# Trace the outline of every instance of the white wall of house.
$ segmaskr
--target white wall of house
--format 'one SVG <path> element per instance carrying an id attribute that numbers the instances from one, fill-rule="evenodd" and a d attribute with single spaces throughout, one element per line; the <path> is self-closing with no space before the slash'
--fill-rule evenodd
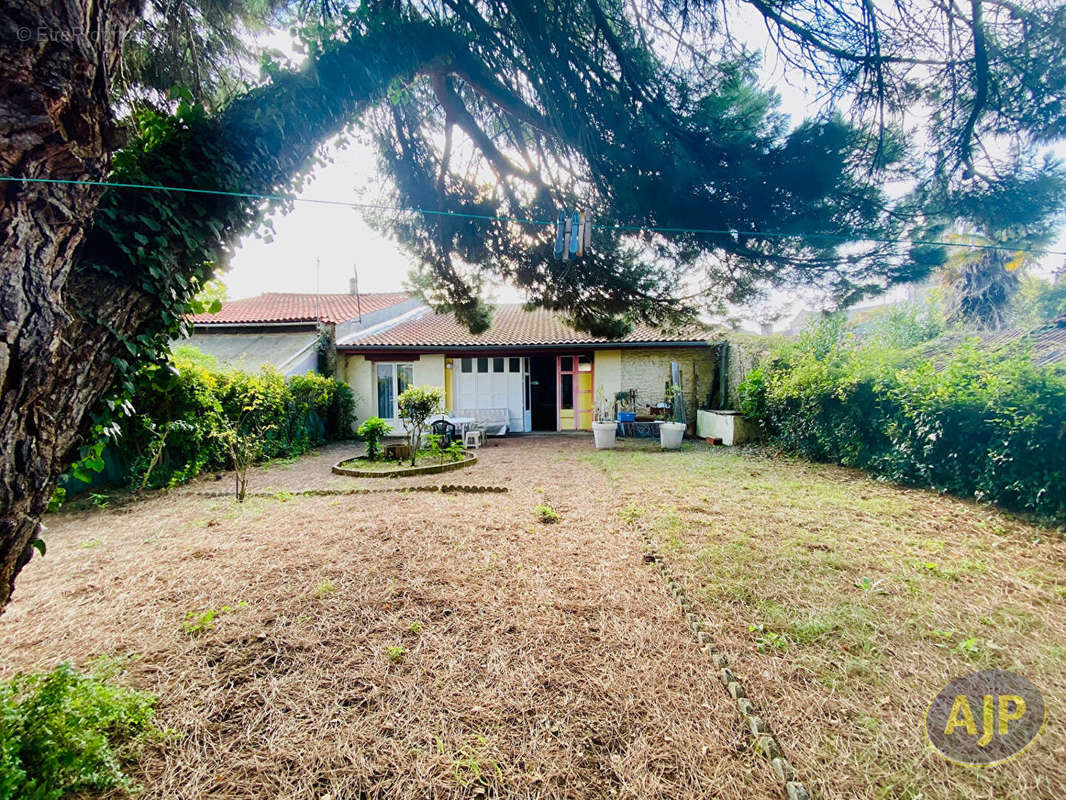
<path id="1" fill-rule="evenodd" d="M 284 368 L 284 373 L 286 376 L 297 375 L 303 375 L 309 372 L 317 372 L 318 362 L 317 335 L 309 347 L 305 348 L 293 361 Z"/>
<path id="2" fill-rule="evenodd" d="M 368 331 L 368 329 L 399 318 L 411 311 L 422 306 L 421 300 L 412 298 L 363 315 L 361 319 L 353 319 L 338 323 L 335 330 L 336 341 L 340 341 L 356 333 Z"/>
<path id="3" fill-rule="evenodd" d="M 248 372 L 257 372 L 268 365 L 278 370 L 285 376 L 300 375 L 317 368 L 317 334 L 313 331 L 286 332 L 282 325 L 274 329 L 234 333 L 205 331 L 198 329 L 190 337 L 171 341 L 171 347 L 191 346 L 216 359 L 221 366 Z"/>
<path id="4" fill-rule="evenodd" d="M 350 355 L 339 355 L 337 363 L 337 379 L 349 385 L 353 392 L 354 400 L 354 412 L 357 426 L 369 417 L 374 415 L 372 411 L 374 400 L 371 363 L 362 356 Z"/>
<path id="5" fill-rule="evenodd" d="M 628 388 L 622 386 L 621 357 L 621 351 L 617 349 L 610 350 L 595 350 L 594 355 L 593 371 L 594 391 L 594 404 L 598 405 L 602 402 L 603 396 L 607 398 L 608 406 L 613 408 L 614 398 L 617 393 Z"/>
<path id="6" fill-rule="evenodd" d="M 338 378 L 352 387 L 355 403 L 356 427 L 370 417 L 379 415 L 377 368 L 379 364 L 391 364 L 394 372 L 398 364 L 410 365 L 412 373 L 412 385 L 437 387 L 443 391 L 445 384 L 444 358 L 442 354 L 422 354 L 418 360 L 403 361 L 403 356 L 398 356 L 395 361 L 384 362 L 370 361 L 361 355 L 345 355 L 338 359 Z M 402 435 L 404 431 L 402 421 L 394 416 L 384 418 L 393 429 L 393 434 Z"/>
<path id="7" fill-rule="evenodd" d="M 370 417 L 379 415 L 377 369 L 378 364 L 392 364 L 394 372 L 398 363 L 410 365 L 413 385 L 433 386 L 445 390 L 452 409 L 479 408 L 509 408 L 511 431 L 529 430 L 529 420 L 525 410 L 525 394 L 526 358 L 519 357 L 519 371 L 511 370 L 510 357 L 504 357 L 503 370 L 497 371 L 493 356 L 488 358 L 487 370 L 479 373 L 477 357 L 472 358 L 471 372 L 463 373 L 460 357 L 451 357 L 452 367 L 446 370 L 444 354 L 421 354 L 418 360 L 404 361 L 402 355 L 389 362 L 369 361 L 361 355 L 342 355 L 338 360 L 338 378 L 350 385 L 355 396 L 356 426 Z M 694 424 L 697 408 L 704 403 L 712 385 L 717 364 L 715 347 L 650 347 L 595 350 L 593 365 L 593 401 L 597 404 L 604 395 L 612 405 L 616 393 L 636 389 L 638 408 L 662 401 L 672 360 L 680 364 L 688 420 Z M 397 436 L 403 433 L 402 420 L 391 417 L 386 419 Z"/>
<path id="8" fill-rule="evenodd" d="M 419 360 L 414 362 L 414 380 L 416 386 L 432 386 L 444 390 L 445 372 L 443 354 L 430 354 L 421 356 Z"/>

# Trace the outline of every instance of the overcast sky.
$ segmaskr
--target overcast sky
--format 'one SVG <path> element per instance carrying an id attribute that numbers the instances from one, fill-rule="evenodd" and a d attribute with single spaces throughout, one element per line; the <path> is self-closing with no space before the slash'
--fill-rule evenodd
<path id="1" fill-rule="evenodd" d="M 408 258 L 396 244 L 370 227 L 366 222 L 362 211 L 346 207 L 303 203 L 296 203 L 292 211 L 274 218 L 275 235 L 271 244 L 253 236 L 245 237 L 231 263 L 231 270 L 222 277 L 233 299 L 267 292 L 347 292 L 354 269 L 358 269 L 360 290 L 368 293 L 400 290 L 410 266 Z M 319 169 L 301 193 L 300 197 L 357 203 L 374 201 L 374 189 L 380 185 L 372 149 L 367 144 L 353 144 L 348 149 L 335 152 L 335 162 Z M 316 271 L 316 258 L 321 266 Z"/>
<path id="2" fill-rule="evenodd" d="M 220 276 L 227 287 L 230 300 L 267 292 L 347 292 L 353 271 L 357 268 L 361 292 L 401 291 L 410 266 L 410 260 L 397 244 L 368 226 L 360 209 L 297 202 L 291 212 L 274 217 L 275 235 L 271 244 L 249 235 L 241 242 L 226 273 Z M 318 169 L 299 197 L 358 203 L 379 203 L 383 179 L 377 174 L 373 148 L 366 142 L 353 142 L 346 150 L 334 150 L 334 162 Z M 763 67 L 763 82 L 774 85 L 782 97 L 782 111 L 790 115 L 794 124 L 815 111 L 809 90 L 784 83 L 779 65 L 771 58 Z M 271 36 L 268 45 L 287 52 L 297 61 L 285 33 L 279 31 Z M 504 303 L 523 299 L 519 291 L 503 286 L 495 288 L 495 298 Z M 1063 264 L 1066 259 L 1061 256 L 1045 259 L 1045 271 Z M 1066 250 L 1066 234 L 1054 249 Z M 782 294 L 775 305 L 785 305 Z M 1066 156 L 1066 146 L 1057 150 Z"/>

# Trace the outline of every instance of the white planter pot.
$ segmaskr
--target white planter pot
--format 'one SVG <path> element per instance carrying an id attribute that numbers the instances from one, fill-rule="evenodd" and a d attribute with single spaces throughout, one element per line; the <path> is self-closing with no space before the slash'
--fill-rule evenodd
<path id="1" fill-rule="evenodd" d="M 660 441 L 662 450 L 675 450 L 679 449 L 685 432 L 687 427 L 686 424 L 677 422 L 664 422 L 659 425 Z"/>
<path id="2" fill-rule="evenodd" d="M 592 422 L 593 435 L 596 449 L 614 449 L 616 438 L 617 423 L 612 421 L 610 422 Z"/>

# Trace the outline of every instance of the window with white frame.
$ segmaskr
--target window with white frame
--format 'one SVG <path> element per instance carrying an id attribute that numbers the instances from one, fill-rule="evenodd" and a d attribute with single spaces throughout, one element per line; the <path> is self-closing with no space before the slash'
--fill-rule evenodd
<path id="1" fill-rule="evenodd" d="M 377 391 L 377 415 L 384 419 L 397 419 L 396 399 L 403 391 L 413 385 L 413 363 L 376 363 Z"/>

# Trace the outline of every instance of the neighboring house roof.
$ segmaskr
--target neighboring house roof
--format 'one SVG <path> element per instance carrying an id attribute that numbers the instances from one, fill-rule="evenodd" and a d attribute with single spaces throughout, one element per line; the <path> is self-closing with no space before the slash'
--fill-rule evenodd
<path id="1" fill-rule="evenodd" d="M 1015 329 L 983 334 L 950 334 L 934 341 L 924 351 L 925 355 L 938 361 L 943 357 L 950 355 L 965 339 L 976 336 L 979 340 L 979 347 L 984 350 L 995 350 L 1018 344 L 1024 343 L 1029 349 L 1033 363 L 1039 366 L 1054 366 L 1058 369 L 1066 369 L 1066 314 L 1032 330 Z"/>
<path id="2" fill-rule="evenodd" d="M 400 292 L 393 293 L 341 294 L 266 293 L 255 297 L 225 302 L 219 312 L 214 314 L 207 313 L 192 315 L 188 318 L 196 326 L 219 325 L 247 325 L 275 323 L 312 323 L 320 320 L 335 324 L 357 318 L 360 314 L 367 315 L 409 300 L 410 295 Z"/>
<path id="3" fill-rule="evenodd" d="M 313 349 L 319 336 L 313 332 L 255 332 L 251 333 L 218 333 L 194 334 L 189 338 L 174 342 L 174 346 L 192 346 L 216 358 L 223 366 L 246 371 L 258 371 L 265 364 L 271 364 L 285 374 L 294 368 L 300 366 Z"/>
<path id="4" fill-rule="evenodd" d="M 638 325 L 626 336 L 619 339 L 596 337 L 569 326 L 553 312 L 543 309 L 529 309 L 521 304 L 503 304 L 496 306 L 490 329 L 480 334 L 472 334 L 451 314 L 438 314 L 426 309 L 421 314 L 413 315 L 390 326 L 381 326 L 373 330 L 355 333 L 338 341 L 338 347 L 350 350 L 400 348 L 408 349 L 423 348 L 536 347 L 564 345 L 707 343 L 709 330 L 701 326 L 692 326 L 676 331 L 659 330 L 646 325 Z"/>
<path id="5" fill-rule="evenodd" d="M 893 309 L 927 302 L 931 293 L 940 281 L 936 276 L 931 276 L 925 280 L 902 285 L 889 290 L 890 294 L 869 299 L 844 310 L 847 321 L 860 326 L 865 325 L 873 321 L 882 313 Z M 795 314 L 783 332 L 792 335 L 800 334 L 811 321 L 823 316 L 823 312 L 804 308 Z"/>

